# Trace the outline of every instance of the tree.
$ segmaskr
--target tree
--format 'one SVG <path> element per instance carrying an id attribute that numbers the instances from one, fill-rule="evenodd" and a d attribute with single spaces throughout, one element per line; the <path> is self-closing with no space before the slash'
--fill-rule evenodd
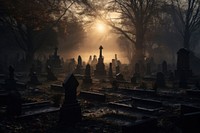
<path id="1" fill-rule="evenodd" d="M 191 50 L 191 39 L 195 32 L 199 30 L 200 26 L 200 1 L 198 0 L 189 0 L 185 1 L 179 0 L 171 0 L 171 4 L 170 6 L 172 10 L 171 15 L 177 28 L 179 32 L 182 37 L 183 41 L 183 45 L 185 49 Z"/>
<path id="2" fill-rule="evenodd" d="M 64 0 L 31 0 L 33 1 L 27 0 L 7 0 L 2 2 L 1 11 L 0 23 L 4 24 L 7 27 L 9 27 L 9 29 L 14 36 L 16 40 L 18 47 L 20 47 L 26 54 L 26 58 L 27 64 L 31 64 L 32 61 L 34 56 L 35 52 L 43 46 L 45 41 L 52 32 L 59 22 L 61 22 L 63 17 L 66 16 L 67 12 L 69 12 L 71 7 L 77 2 L 79 3 L 82 1 Z"/>
<path id="3" fill-rule="evenodd" d="M 109 10 L 111 10 L 120 14 L 120 18 L 117 18 L 117 23 L 112 19 L 110 19 L 112 23 L 109 24 L 117 31 L 126 37 L 132 44 L 131 49 L 134 50 L 135 56 L 132 54 L 133 55 L 131 60 L 129 61 L 133 61 L 135 59 L 143 61 L 144 59 L 144 50 L 145 34 L 148 28 L 149 23 L 151 19 L 158 9 L 159 4 L 159 0 L 113 0 Z"/>
<path id="4" fill-rule="evenodd" d="M 68 50 L 77 50 L 79 47 L 81 43 L 85 39 L 86 35 L 86 34 L 82 21 L 75 17 L 71 18 L 65 18 L 63 19 L 65 20 L 58 24 L 57 28 L 58 32 L 58 36 L 60 47 L 66 51 L 64 52 L 71 52 Z"/>

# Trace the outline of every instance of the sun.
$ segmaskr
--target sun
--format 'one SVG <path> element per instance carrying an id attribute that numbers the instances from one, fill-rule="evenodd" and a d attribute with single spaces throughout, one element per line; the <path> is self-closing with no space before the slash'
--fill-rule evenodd
<path id="1" fill-rule="evenodd" d="M 101 33 L 104 33 L 106 30 L 106 25 L 102 22 L 97 22 L 95 28 L 96 26 L 96 30 Z"/>

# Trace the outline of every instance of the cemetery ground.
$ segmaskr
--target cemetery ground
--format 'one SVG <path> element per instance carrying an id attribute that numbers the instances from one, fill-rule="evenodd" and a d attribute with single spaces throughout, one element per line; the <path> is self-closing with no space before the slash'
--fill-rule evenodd
<path id="1" fill-rule="evenodd" d="M 171 132 L 178 133 L 190 131 L 193 132 L 193 127 L 197 127 L 199 120 L 199 116 L 200 98 L 185 89 L 174 89 L 170 81 L 167 81 L 166 87 L 158 89 L 156 93 L 152 88 L 153 80 L 143 79 L 143 84 L 133 84 L 129 81 L 126 82 L 122 81 L 117 82 L 117 88 L 113 87 L 109 80 L 100 80 L 93 78 L 93 84 L 84 84 L 81 76 L 77 76 L 79 83 L 77 90 L 78 101 L 81 105 L 82 121 L 73 126 L 69 126 L 67 127 L 59 124 L 60 108 L 64 99 L 64 89 L 62 86 L 65 76 L 64 74 L 60 74 L 57 81 L 44 81 L 42 74 L 38 79 L 43 83 L 39 85 L 27 85 L 25 89 L 20 87 L 19 91 L 22 96 L 22 104 L 28 103 L 37 104 L 38 108 L 33 105 L 24 105 L 24 112 L 22 111 L 22 115 L 14 118 L 10 118 L 6 116 L 4 105 L 1 107 L 0 118 L 1 119 L 0 126 L 0 131 L 4 133 L 41 133 L 45 132 L 50 133 L 78 132 L 87 133 L 117 132 L 121 133 L 132 132 L 144 132 L 173 133 Z M 21 79 L 21 81 L 25 81 L 28 79 Z M 52 106 L 52 108 L 48 107 Z"/>

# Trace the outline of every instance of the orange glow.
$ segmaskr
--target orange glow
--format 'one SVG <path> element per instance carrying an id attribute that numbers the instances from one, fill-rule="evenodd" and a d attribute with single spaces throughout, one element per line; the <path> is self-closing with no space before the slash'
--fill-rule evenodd
<path id="1" fill-rule="evenodd" d="M 97 21 L 99 22 L 96 22 L 95 26 L 97 31 L 101 33 L 104 33 L 106 30 L 106 26 L 103 22 Z"/>

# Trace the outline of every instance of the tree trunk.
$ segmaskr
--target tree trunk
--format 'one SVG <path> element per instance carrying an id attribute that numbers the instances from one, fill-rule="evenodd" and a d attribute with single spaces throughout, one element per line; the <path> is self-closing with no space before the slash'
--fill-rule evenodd
<path id="1" fill-rule="evenodd" d="M 189 45 L 190 41 L 190 34 L 188 30 L 186 30 L 184 36 L 183 40 L 184 40 L 183 44 L 184 42 L 184 48 L 187 48 L 185 49 L 190 50 L 189 46 L 191 45 Z"/>
<path id="2" fill-rule="evenodd" d="M 141 26 L 137 26 L 136 31 L 136 44 L 135 45 L 136 49 L 136 53 L 134 54 L 136 54 L 135 58 L 137 59 L 135 60 L 142 61 L 144 60 L 144 36 L 143 27 Z"/>

